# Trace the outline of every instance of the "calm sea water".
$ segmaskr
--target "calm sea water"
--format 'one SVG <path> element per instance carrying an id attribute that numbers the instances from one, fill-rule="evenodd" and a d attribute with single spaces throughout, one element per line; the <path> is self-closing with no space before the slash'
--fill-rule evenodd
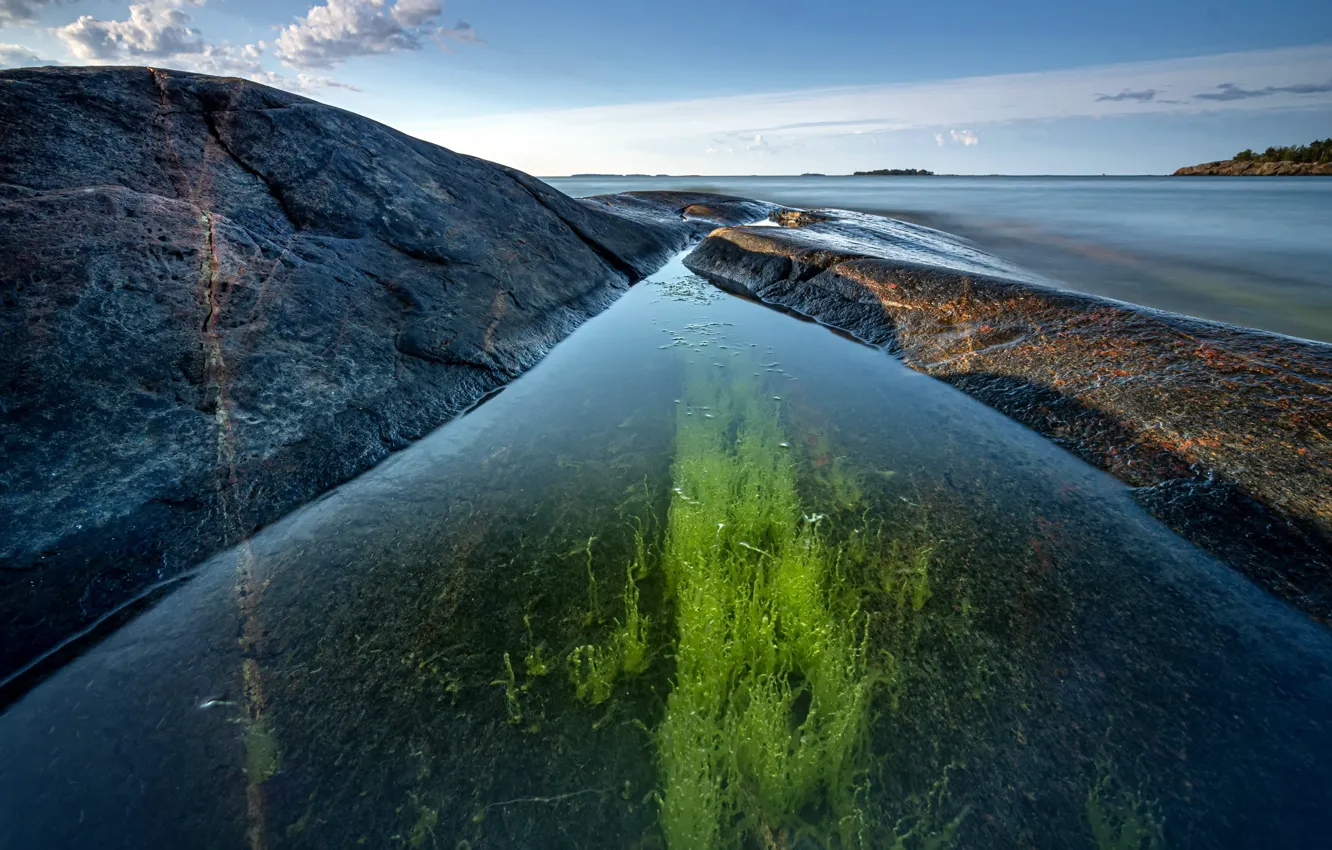
<path id="1" fill-rule="evenodd" d="M 573 196 L 648 189 L 699 189 L 750 197 L 799 207 L 836 207 L 903 218 L 963 236 L 983 248 L 1073 289 L 1180 313 L 1322 341 L 1332 341 L 1332 180 L 1315 178 L 1020 177 L 685 177 L 681 178 L 549 178 L 547 182 Z"/>
<path id="2" fill-rule="evenodd" d="M 584 326 L 494 399 L 207 564 L 179 591 L 53 676 L 0 715 L 0 848 L 538 848 L 873 847 L 938 848 L 1323 847 L 1332 825 L 1332 634 L 1177 537 L 1137 506 L 1126 487 L 970 397 L 828 329 L 713 290 L 674 263 Z M 763 677 L 747 666 L 765 643 L 728 633 L 701 665 L 702 634 L 679 613 L 688 590 L 665 556 L 682 539 L 699 560 L 752 576 L 720 617 L 740 622 L 763 592 L 788 600 L 767 643 L 818 648 Z M 635 611 L 643 615 L 646 656 L 599 691 L 585 688 L 589 653 L 612 652 Z M 679 683 L 691 665 L 731 700 L 719 712 L 682 716 Z M 734 840 L 691 841 L 667 810 L 683 801 L 695 824 L 744 833 Z M 863 688 L 824 716 L 817 693 Z M 672 751 L 668 730 L 692 718 L 702 726 Z M 813 739 L 820 756 L 794 766 L 783 755 Z M 794 482 L 794 499 L 750 497 L 785 480 Z M 816 542 L 824 568 L 789 574 Z M 693 774 L 676 769 L 702 746 L 710 763 Z M 716 487 L 743 459 L 747 485 Z M 831 732 L 841 718 L 851 722 L 840 751 Z M 730 801 L 709 809 L 704 793 L 710 788 Z"/>

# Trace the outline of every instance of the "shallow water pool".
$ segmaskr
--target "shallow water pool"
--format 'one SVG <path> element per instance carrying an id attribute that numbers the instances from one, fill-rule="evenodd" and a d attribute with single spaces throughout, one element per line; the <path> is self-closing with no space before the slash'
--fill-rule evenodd
<path id="1" fill-rule="evenodd" d="M 965 395 L 828 329 L 716 291 L 674 262 L 590 322 L 496 398 L 206 565 L 175 594 L 46 681 L 0 716 L 0 847 L 400 847 L 1087 848 L 1323 846 L 1332 822 L 1332 644 L 1326 631 L 1181 540 L 1135 505 L 1124 486 Z"/>

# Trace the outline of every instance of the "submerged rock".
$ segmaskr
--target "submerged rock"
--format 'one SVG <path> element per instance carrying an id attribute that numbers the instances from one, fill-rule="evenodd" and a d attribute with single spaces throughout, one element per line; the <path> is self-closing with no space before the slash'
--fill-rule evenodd
<path id="1" fill-rule="evenodd" d="M 184 569 L 359 472 L 450 418 L 535 363 L 555 343 L 707 229 L 764 216 L 771 207 L 714 197 L 706 220 L 687 221 L 684 212 L 702 196 L 655 193 L 649 198 L 579 202 L 520 172 L 429 144 L 353 114 L 246 81 L 140 68 L 48 68 L 0 72 L 0 428 L 0 676 L 0 680 Z"/>
<path id="2" fill-rule="evenodd" d="M 838 211 L 818 211 L 825 221 L 793 215 L 775 219 L 795 228 L 725 228 L 712 233 L 685 260 L 686 265 L 721 286 L 812 317 L 897 352 L 910 367 L 954 384 L 1135 487 L 1141 504 L 1180 533 L 1323 622 L 1332 622 L 1332 399 L 1332 346 L 1161 312 L 1048 286 L 944 233 L 888 219 Z"/>

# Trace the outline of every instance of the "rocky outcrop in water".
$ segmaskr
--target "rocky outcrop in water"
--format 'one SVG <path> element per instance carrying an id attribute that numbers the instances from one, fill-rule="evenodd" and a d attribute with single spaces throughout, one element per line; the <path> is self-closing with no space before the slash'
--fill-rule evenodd
<path id="1" fill-rule="evenodd" d="M 692 238 L 701 238 L 723 223 L 751 223 L 776 213 L 781 209 L 771 203 L 701 192 L 665 191 L 637 191 L 619 194 L 591 196 L 581 199 L 581 203 L 654 228 L 661 227 L 664 220 L 685 229 Z"/>
<path id="2" fill-rule="evenodd" d="M 358 116 L 246 81 L 139 68 L 0 71 L 0 452 L 0 679 L 190 566 L 373 464 L 461 411 L 535 363 L 554 344 L 699 235 L 718 225 L 761 218 L 768 206 L 726 198 L 664 194 L 581 203 L 520 172 L 423 142 Z"/>
<path id="3" fill-rule="evenodd" d="M 1226 160 L 1179 168 L 1172 176 L 1332 176 L 1332 163 L 1263 162 L 1232 160 Z"/>
<path id="4" fill-rule="evenodd" d="M 1332 617 L 1332 346 L 1170 314 L 1041 285 L 1007 264 L 935 230 L 873 216 L 822 210 L 819 219 L 780 214 L 773 219 L 795 227 L 727 228 L 712 233 L 685 260 L 686 265 L 724 288 L 812 317 L 896 352 L 913 368 L 953 384 L 1041 433 L 1138 489 L 1139 502 L 1174 529 L 1325 623 Z"/>

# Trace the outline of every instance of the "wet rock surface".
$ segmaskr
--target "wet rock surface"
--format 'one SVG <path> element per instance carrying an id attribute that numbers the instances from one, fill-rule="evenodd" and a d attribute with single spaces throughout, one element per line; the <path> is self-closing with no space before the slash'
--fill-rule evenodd
<path id="1" fill-rule="evenodd" d="M 769 220 L 783 227 L 801 227 L 823 222 L 829 220 L 827 216 L 814 211 L 794 209 L 780 209 L 770 214 Z"/>
<path id="2" fill-rule="evenodd" d="M 187 568 L 407 445 L 531 366 L 560 339 L 706 230 L 763 216 L 769 207 L 714 198 L 706 219 L 684 216 L 703 196 L 651 193 L 652 197 L 580 203 L 519 172 L 414 139 L 359 116 L 245 81 L 139 68 L 0 71 L 0 437 L 0 682 L 99 621 L 105 626 Z"/>
<path id="3" fill-rule="evenodd" d="M 659 226 L 664 219 L 669 220 L 692 238 L 701 238 L 719 226 L 735 223 L 749 223 L 777 213 L 782 209 L 773 204 L 744 198 L 697 192 L 675 191 L 637 191 L 611 195 L 595 195 L 580 200 L 588 206 L 652 226 Z"/>
<path id="4" fill-rule="evenodd" d="M 776 217 L 795 228 L 726 228 L 709 235 L 684 262 L 723 288 L 811 317 L 898 353 L 911 368 L 947 381 L 1046 436 L 1134 487 L 1140 503 L 1181 534 L 1320 621 L 1332 622 L 1332 392 L 1332 346 L 1175 315 L 1053 288 L 938 231 L 878 217 L 824 210 L 805 227 L 800 216 Z"/>

